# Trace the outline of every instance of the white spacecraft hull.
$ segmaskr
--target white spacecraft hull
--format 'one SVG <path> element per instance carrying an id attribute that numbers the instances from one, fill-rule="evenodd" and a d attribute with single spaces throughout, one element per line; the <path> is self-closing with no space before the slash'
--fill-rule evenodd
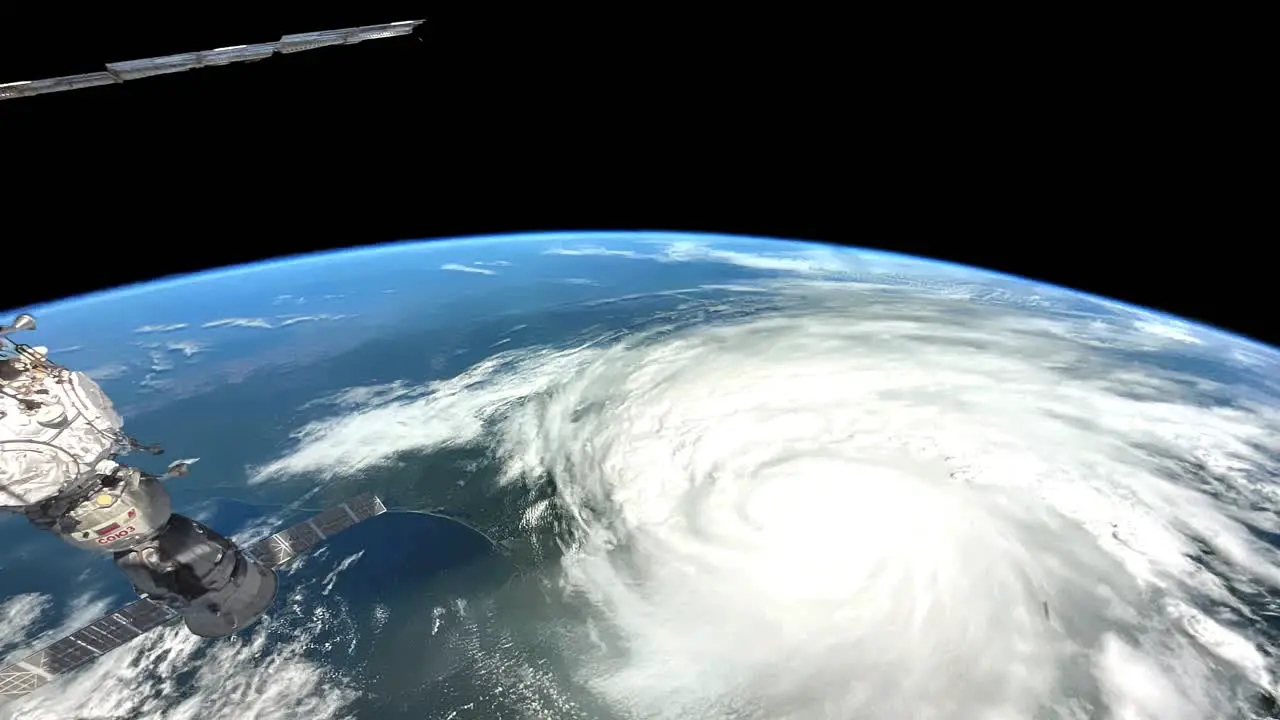
<path id="1" fill-rule="evenodd" d="M 89 478 L 110 472 L 103 464 L 123 448 L 122 419 L 96 382 L 83 373 L 57 368 L 34 367 L 17 377 L 0 380 L 0 507 L 19 508 L 40 503 Z"/>

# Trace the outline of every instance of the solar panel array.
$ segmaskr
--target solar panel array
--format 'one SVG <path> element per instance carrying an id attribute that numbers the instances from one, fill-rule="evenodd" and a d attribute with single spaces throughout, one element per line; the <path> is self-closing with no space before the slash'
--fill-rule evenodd
<path id="1" fill-rule="evenodd" d="M 114 84 L 130 80 L 206 67 L 226 65 L 231 63 L 261 60 L 277 52 L 286 54 L 328 46 L 359 43 L 363 41 L 411 34 L 424 19 L 325 31 L 286 35 L 275 42 L 225 47 L 211 50 L 106 64 L 106 70 L 76 75 L 29 81 L 8 82 L 0 84 L 0 100 L 82 88 Z"/>
<path id="2" fill-rule="evenodd" d="M 363 494 L 354 497 L 339 505 L 324 511 L 304 521 L 251 545 L 247 550 L 259 563 L 271 568 L 279 568 L 297 556 L 313 547 L 327 538 L 360 522 L 385 512 L 386 508 L 380 498 L 372 494 Z"/>
<path id="3" fill-rule="evenodd" d="M 0 669 L 0 696 L 13 696 L 25 694 L 52 680 L 55 676 L 69 672 L 155 628 L 180 618 L 174 610 L 147 599 L 140 599 L 107 615 L 42 649 L 22 659 Z"/>

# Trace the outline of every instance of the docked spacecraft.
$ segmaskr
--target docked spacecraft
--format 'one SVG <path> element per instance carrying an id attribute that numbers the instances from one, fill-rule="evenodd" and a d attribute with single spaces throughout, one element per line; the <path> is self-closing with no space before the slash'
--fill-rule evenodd
<path id="1" fill-rule="evenodd" d="M 185 475 L 195 459 L 176 460 L 162 477 L 120 463 L 118 457 L 133 451 L 163 452 L 158 446 L 141 444 L 123 432 L 123 422 L 109 398 L 91 378 L 50 361 L 46 349 L 18 343 L 10 336 L 36 327 L 32 316 L 20 314 L 11 326 L 0 326 L 0 510 L 24 514 L 32 523 L 81 548 L 110 555 L 142 598 L 31 655 L 0 669 L 0 696 L 23 694 L 152 629 L 180 618 L 192 634 L 216 638 L 237 632 L 261 617 L 275 600 L 278 583 L 275 569 L 337 532 L 387 510 L 379 498 L 370 494 L 354 498 L 244 549 L 196 520 L 174 513 L 162 478 Z"/>

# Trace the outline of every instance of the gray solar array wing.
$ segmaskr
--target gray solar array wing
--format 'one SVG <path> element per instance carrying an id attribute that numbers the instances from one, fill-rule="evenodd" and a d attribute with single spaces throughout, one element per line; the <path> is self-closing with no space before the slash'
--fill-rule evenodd
<path id="1" fill-rule="evenodd" d="M 234 62 L 250 62 L 264 59 L 272 55 L 277 49 L 278 43 L 264 43 L 260 44 L 235 46 L 222 48 L 200 53 L 201 59 L 201 66 L 212 66 L 225 65 Z"/>
<path id="2" fill-rule="evenodd" d="M 11 697 L 26 694 L 49 682 L 56 676 L 67 673 L 128 642 L 151 630 L 178 619 L 179 615 L 171 609 L 147 599 L 140 599 L 114 611 L 50 645 L 0 669 L 0 697 Z"/>
<path id="3" fill-rule="evenodd" d="M 200 67 L 200 55 L 196 53 L 185 53 L 176 55 L 106 64 L 107 72 L 120 80 L 125 81 L 187 70 Z"/>
<path id="4" fill-rule="evenodd" d="M 116 83 L 197 68 L 260 60 L 278 52 L 286 54 L 335 45 L 347 45 L 380 38 L 410 35 L 424 20 L 410 20 L 391 23 L 283 36 L 276 42 L 234 46 L 204 51 L 106 64 L 106 71 L 41 80 L 13 82 L 0 84 L 0 100 Z"/>
<path id="5" fill-rule="evenodd" d="M 386 512 L 386 508 L 382 500 L 373 494 L 361 494 L 304 521 L 249 546 L 247 550 L 256 560 L 267 567 L 278 568 L 331 536 L 360 522 Z"/>
<path id="6" fill-rule="evenodd" d="M 202 52 L 196 52 L 153 58 L 107 64 L 107 72 L 120 81 L 124 81 L 177 72 L 198 68 L 225 65 L 235 62 L 247 62 L 260 60 L 270 56 L 278 49 L 279 43 L 260 44 L 228 47 Z"/>
<path id="7" fill-rule="evenodd" d="M 25 96 L 113 84 L 121 81 L 107 71 L 96 72 L 38 80 L 21 83 L 10 83 L 0 86 L 0 99 Z"/>
<path id="8" fill-rule="evenodd" d="M 345 30 L 335 30 L 333 31 L 326 31 L 296 34 L 283 36 L 279 42 L 277 48 L 280 53 L 287 53 L 298 52 L 328 46 L 346 44 Z"/>

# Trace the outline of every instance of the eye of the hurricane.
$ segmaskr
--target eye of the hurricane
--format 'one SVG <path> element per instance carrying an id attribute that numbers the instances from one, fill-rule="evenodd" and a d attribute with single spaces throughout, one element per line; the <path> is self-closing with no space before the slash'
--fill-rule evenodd
<path id="1" fill-rule="evenodd" d="M 1027 578 L 1033 570 L 1020 564 L 1029 559 L 1017 550 L 1015 531 L 1000 515 L 998 504 L 990 491 L 956 483 L 943 461 L 884 453 L 860 458 L 798 456 L 767 464 L 733 483 L 721 477 L 714 492 L 701 494 L 694 517 L 707 542 L 736 550 L 738 564 L 758 590 L 774 598 L 794 600 L 868 599 L 868 593 L 892 603 L 909 604 L 923 591 L 951 594 L 953 603 L 990 588 L 990 578 L 974 580 L 988 584 L 981 588 L 965 586 L 972 577 L 970 569 L 981 565 L 1001 570 L 1010 578 Z"/>

